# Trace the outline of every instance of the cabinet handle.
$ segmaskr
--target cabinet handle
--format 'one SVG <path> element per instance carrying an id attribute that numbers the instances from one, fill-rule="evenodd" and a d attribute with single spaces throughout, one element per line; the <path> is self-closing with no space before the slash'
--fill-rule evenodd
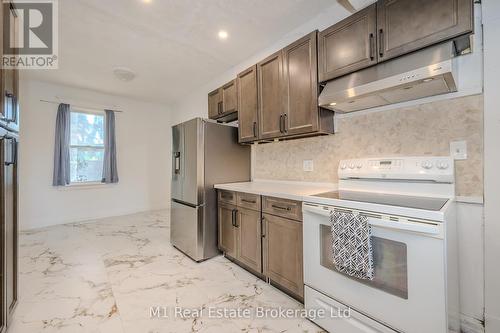
<path id="1" fill-rule="evenodd" d="M 237 228 L 240 226 L 237 223 L 237 214 L 238 210 L 237 209 L 233 209 L 232 212 L 232 225 Z"/>
<path id="2" fill-rule="evenodd" d="M 370 59 L 373 61 L 375 58 L 375 47 L 374 43 L 375 41 L 374 34 L 372 33 L 370 33 L 369 38 L 369 49 Z"/>
<path id="3" fill-rule="evenodd" d="M 280 115 L 279 125 L 280 133 L 283 133 L 283 129 L 282 125 L 283 121 L 282 122 L 283 118 L 283 114 Z"/>
<path id="4" fill-rule="evenodd" d="M 174 155 L 174 174 L 180 174 L 181 166 L 180 158 L 181 154 L 180 152 L 175 152 Z"/>
<path id="5" fill-rule="evenodd" d="M 9 136 L 4 136 L 3 139 L 6 140 L 10 140 L 11 148 L 10 160 L 5 160 L 4 164 L 6 165 L 4 166 L 8 166 L 16 164 L 17 158 L 17 143 L 15 138 L 7 137 Z"/>
<path id="6" fill-rule="evenodd" d="M 271 207 L 277 209 L 287 211 L 291 211 L 291 208 L 289 207 L 284 207 L 276 205 L 272 205 Z"/>
<path id="7" fill-rule="evenodd" d="M 283 116 L 283 129 L 284 133 L 287 133 L 288 129 L 287 130 L 288 115 L 285 113 Z"/>
<path id="8" fill-rule="evenodd" d="M 12 122 L 16 122 L 17 116 L 15 110 L 16 103 L 16 99 L 14 94 L 8 91 L 5 91 L 5 113 L 4 117 L 1 118 L 2 121 L 6 121 L 8 123 Z"/>
<path id="9" fill-rule="evenodd" d="M 379 32 L 379 56 L 382 57 L 384 56 L 384 33 L 383 29 L 380 29 Z"/>
<path id="10" fill-rule="evenodd" d="M 245 199 L 241 199 L 242 202 L 250 203 L 251 204 L 256 204 L 256 201 L 249 200 Z"/>
<path id="11" fill-rule="evenodd" d="M 264 238 L 266 237 L 265 220 L 264 216 L 263 218 L 262 216 L 261 223 L 261 237 Z"/>
<path id="12" fill-rule="evenodd" d="M 223 109 L 222 111 L 223 106 L 223 102 L 221 101 L 222 102 L 218 102 L 218 114 L 219 114 L 223 113 Z"/>
<path id="13" fill-rule="evenodd" d="M 17 100 L 17 96 L 13 95 L 11 100 L 12 104 L 12 117 L 10 120 L 10 122 L 17 123 L 17 119 L 18 115 L 17 108 L 18 103 Z"/>
<path id="14" fill-rule="evenodd" d="M 253 124 L 253 135 L 256 139 L 257 137 L 257 122 L 254 121 Z"/>

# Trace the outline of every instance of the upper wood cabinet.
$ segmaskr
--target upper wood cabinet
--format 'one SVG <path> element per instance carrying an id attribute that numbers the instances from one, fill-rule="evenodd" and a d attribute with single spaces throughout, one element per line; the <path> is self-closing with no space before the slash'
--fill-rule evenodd
<path id="1" fill-rule="evenodd" d="M 356 71 L 413 51 L 441 42 L 471 33 L 473 29 L 473 0 L 379 0 L 378 2 L 354 14 L 340 22 L 319 33 L 319 81 L 324 82 Z"/>
<path id="2" fill-rule="evenodd" d="M 2 69 L 1 81 L 2 85 L 1 91 L 2 91 L 0 104 L 1 103 L 0 125 L 5 128 L 15 131 L 19 131 L 19 70 L 10 68 L 8 69 Z M 9 29 L 4 29 L 2 39 L 3 40 L 9 39 L 13 37 L 18 40 L 19 36 L 19 17 L 13 3 L 2 3 L 3 10 L 2 13 L 2 20 L 1 24 L 7 20 L 9 23 Z M 17 40 L 12 42 L 17 44 Z M 3 54 L 3 48 L 1 53 Z"/>
<path id="3" fill-rule="evenodd" d="M 456 37 L 473 31 L 473 1 L 469 0 L 380 0 L 377 4 L 378 20 L 377 18 L 378 30 L 379 56 L 380 61 L 384 61 L 438 42 Z"/>
<path id="4" fill-rule="evenodd" d="M 255 65 L 237 75 L 237 89 L 239 132 L 239 143 L 250 142 L 257 140 L 259 136 L 258 121 L 258 108 L 257 85 L 257 66 Z"/>
<path id="5" fill-rule="evenodd" d="M 283 70 L 282 51 L 279 51 L 265 59 L 257 64 L 258 84 L 258 97 L 259 127 L 260 139 L 268 139 L 280 137 L 284 134 L 284 126 L 283 122 L 284 118 L 283 97 Z"/>
<path id="6" fill-rule="evenodd" d="M 237 97 L 236 80 L 232 80 L 232 81 L 228 83 L 221 88 L 222 98 L 222 113 L 225 114 L 229 113 L 236 112 L 238 104 Z"/>
<path id="7" fill-rule="evenodd" d="M 221 91 L 220 89 L 216 89 L 208 94 L 208 114 L 210 119 L 215 119 L 219 118 L 222 113 L 222 96 Z"/>
<path id="8" fill-rule="evenodd" d="M 317 51 L 317 31 L 314 31 L 281 50 L 275 53 L 238 75 L 237 84 L 238 88 L 239 134 L 241 143 L 248 142 L 316 135 L 333 133 L 333 112 L 319 109 L 317 105 L 318 92 Z"/>
<path id="9" fill-rule="evenodd" d="M 377 47 L 376 43 L 377 31 L 377 15 L 376 4 L 373 4 L 325 30 L 319 33 L 319 73 L 320 81 L 326 81 L 363 68 L 373 65 L 377 63 Z"/>
<path id="10" fill-rule="evenodd" d="M 220 119 L 232 114 L 236 114 L 238 105 L 237 92 L 237 85 L 236 80 L 233 80 L 221 87 L 213 91 L 208 94 L 208 113 L 210 119 Z"/>
<path id="11" fill-rule="evenodd" d="M 292 135 L 306 133 L 316 131 L 319 126 L 318 119 L 319 115 L 318 110 L 318 88 L 317 65 L 317 31 L 315 31 L 288 46 L 283 51 L 283 78 L 284 90 L 283 131 L 285 135 Z"/>

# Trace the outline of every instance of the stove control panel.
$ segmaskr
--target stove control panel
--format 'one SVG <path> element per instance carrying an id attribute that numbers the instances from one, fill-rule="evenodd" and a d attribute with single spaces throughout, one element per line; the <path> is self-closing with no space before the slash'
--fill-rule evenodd
<path id="1" fill-rule="evenodd" d="M 368 179 L 407 180 L 428 181 L 450 183 L 454 183 L 454 160 L 450 157 L 441 157 L 426 156 L 422 157 L 401 157 L 379 158 L 353 159 L 340 161 L 338 169 L 338 174 L 340 179 Z"/>

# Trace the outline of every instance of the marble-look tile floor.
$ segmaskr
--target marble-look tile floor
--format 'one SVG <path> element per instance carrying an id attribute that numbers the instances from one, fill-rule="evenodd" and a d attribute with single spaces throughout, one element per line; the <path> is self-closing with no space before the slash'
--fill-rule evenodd
<path id="1" fill-rule="evenodd" d="M 274 308 L 301 309 L 302 305 L 221 256 L 201 263 L 195 263 L 170 245 L 168 212 L 160 211 L 58 226 L 22 232 L 20 236 L 20 262 L 19 301 L 9 333 L 54 332 L 101 332 L 106 333 L 125 332 L 129 333 L 158 332 L 321 332 L 320 328 L 303 318 L 283 319 L 261 318 L 232 318 L 230 313 L 221 319 L 210 318 L 207 314 L 208 309 L 270 309 Z M 193 310 L 192 316 L 175 316 L 175 308 Z M 196 316 L 195 309 L 204 309 L 204 316 Z"/>

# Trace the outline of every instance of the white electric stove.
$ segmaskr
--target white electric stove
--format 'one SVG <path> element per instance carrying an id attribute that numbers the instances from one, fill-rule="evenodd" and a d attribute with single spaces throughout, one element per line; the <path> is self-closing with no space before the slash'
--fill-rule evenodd
<path id="1" fill-rule="evenodd" d="M 440 333 L 459 330 L 458 266 L 457 261 L 456 224 L 454 197 L 454 161 L 448 157 L 400 157 L 396 158 L 375 158 L 341 161 L 338 168 L 339 190 L 307 197 L 303 203 L 305 306 L 309 309 L 323 309 L 327 315 L 310 318 L 329 332 L 350 333 L 398 332 L 413 333 L 429 332 Z M 373 280 L 362 280 L 350 277 L 337 271 L 333 263 L 331 229 L 329 217 L 332 210 L 348 211 L 366 215 L 372 228 L 372 243 L 375 274 Z M 349 309 L 349 316 L 338 315 L 345 309 Z"/>

